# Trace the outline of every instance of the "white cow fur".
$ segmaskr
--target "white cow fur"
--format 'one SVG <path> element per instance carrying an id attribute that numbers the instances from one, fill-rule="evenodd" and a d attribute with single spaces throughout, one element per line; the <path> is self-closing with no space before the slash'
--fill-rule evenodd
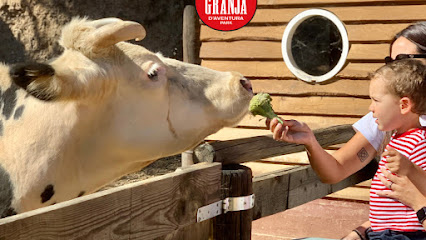
<path id="1" fill-rule="evenodd" d="M 25 106 L 20 119 L 3 119 L 3 135 L 0 139 L 0 164 L 9 175 L 13 188 L 12 208 L 18 213 L 74 198 L 81 192 L 90 193 L 124 175 L 138 170 L 159 158 L 179 153 L 195 146 L 204 138 L 224 127 L 236 124 L 247 112 L 248 103 L 253 94 L 239 84 L 243 76 L 237 73 L 220 72 L 171 59 L 152 53 L 140 46 L 124 42 L 131 39 L 145 37 L 144 29 L 139 24 L 113 19 L 94 21 L 83 19 L 74 19 L 63 30 L 61 43 L 65 50 L 60 56 L 49 63 L 55 71 L 54 77 L 41 77 L 30 84 L 26 90 L 37 97 L 39 92 L 52 97 L 52 101 L 43 101 L 31 96 L 23 89 L 17 91 L 17 106 Z M 3 91 L 11 85 L 7 66 L 0 66 L 0 80 Z M 48 184 L 53 184 L 55 193 L 47 202 L 41 204 L 40 195 Z M 148 73 L 157 73 L 157 77 L 149 78 Z"/>

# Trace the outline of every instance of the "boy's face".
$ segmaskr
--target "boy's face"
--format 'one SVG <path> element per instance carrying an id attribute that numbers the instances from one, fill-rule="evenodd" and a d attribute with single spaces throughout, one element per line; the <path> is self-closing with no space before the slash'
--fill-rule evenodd
<path id="1" fill-rule="evenodd" d="M 370 87 L 369 91 L 372 102 L 369 108 L 369 110 L 373 112 L 373 117 L 377 118 L 376 122 L 380 131 L 389 131 L 397 129 L 403 125 L 399 98 L 391 94 L 388 90 L 384 79 L 380 77 L 373 78 L 370 83 Z"/>

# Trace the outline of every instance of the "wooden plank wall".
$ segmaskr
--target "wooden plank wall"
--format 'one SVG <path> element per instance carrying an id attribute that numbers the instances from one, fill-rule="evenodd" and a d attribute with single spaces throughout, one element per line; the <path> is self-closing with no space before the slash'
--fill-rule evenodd
<path id="1" fill-rule="evenodd" d="M 426 20 L 426 1 L 413 1 L 389 0 L 385 1 L 363 0 L 306 0 L 302 1 L 286 0 L 258 0 L 258 6 L 254 17 L 248 25 L 236 31 L 223 32 L 212 29 L 205 25 L 201 25 L 200 38 L 202 42 L 200 51 L 201 65 L 219 70 L 234 71 L 240 72 L 252 81 L 255 92 L 269 92 L 273 97 L 273 107 L 279 115 L 287 119 L 291 118 L 306 122 L 314 129 L 343 124 L 351 124 L 367 113 L 370 102 L 368 95 L 368 73 L 375 70 L 383 64 L 384 57 L 388 55 L 390 41 L 395 34 L 410 24 L 417 21 Z M 330 10 L 343 21 L 348 32 L 350 43 L 350 49 L 346 66 L 334 79 L 323 84 L 309 84 L 295 78 L 287 68 L 283 61 L 281 51 L 281 38 L 287 23 L 300 12 L 312 8 L 320 8 Z M 239 136 L 245 136 L 241 131 L 254 131 L 265 127 L 264 122 L 258 117 L 247 116 L 238 126 Z"/>

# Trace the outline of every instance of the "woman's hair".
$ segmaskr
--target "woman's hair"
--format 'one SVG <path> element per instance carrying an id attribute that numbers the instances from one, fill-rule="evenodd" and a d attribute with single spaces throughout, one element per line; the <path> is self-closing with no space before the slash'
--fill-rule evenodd
<path id="1" fill-rule="evenodd" d="M 413 24 L 407 27 L 398 33 L 396 34 L 391 43 L 390 46 L 392 48 L 393 43 L 401 36 L 406 38 L 412 42 L 417 46 L 418 53 L 426 53 L 426 21 L 422 21 Z"/>

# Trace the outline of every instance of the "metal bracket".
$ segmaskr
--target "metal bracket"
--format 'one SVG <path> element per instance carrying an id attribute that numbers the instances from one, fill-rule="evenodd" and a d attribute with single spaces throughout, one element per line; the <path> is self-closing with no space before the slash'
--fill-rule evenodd
<path id="1" fill-rule="evenodd" d="M 250 209 L 254 207 L 255 197 L 254 193 L 252 195 L 240 197 L 230 197 L 223 200 L 223 207 L 224 213 L 226 213 L 230 211 L 241 211 Z"/>
<path id="2" fill-rule="evenodd" d="M 222 200 L 220 200 L 218 201 L 213 203 L 202 207 L 198 209 L 197 214 L 197 222 L 200 222 L 217 216 L 221 214 L 222 214 Z"/>
<path id="3" fill-rule="evenodd" d="M 250 209 L 254 207 L 255 197 L 254 193 L 253 195 L 238 197 L 229 197 L 223 200 L 220 200 L 211 204 L 202 207 L 198 209 L 197 214 L 197 223 L 217 216 L 223 213 L 226 213 L 230 211 L 241 211 Z"/>

